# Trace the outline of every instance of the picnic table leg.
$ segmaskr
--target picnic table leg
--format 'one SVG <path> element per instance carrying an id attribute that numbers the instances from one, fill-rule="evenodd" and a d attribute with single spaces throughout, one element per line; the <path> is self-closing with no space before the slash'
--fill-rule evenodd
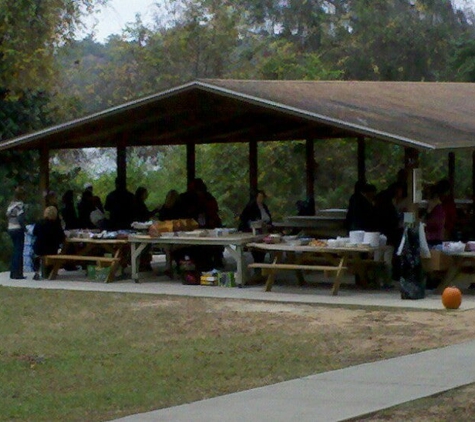
<path id="1" fill-rule="evenodd" d="M 246 283 L 247 279 L 246 275 L 246 271 L 244 259 L 244 251 L 242 245 L 225 245 L 225 248 L 230 254 L 236 262 L 236 273 L 235 282 L 238 287 L 243 287 Z"/>
<path id="2" fill-rule="evenodd" d="M 437 293 L 442 293 L 445 288 L 452 284 L 460 272 L 462 267 L 463 259 L 463 257 L 458 257 L 454 256 L 453 259 L 453 265 L 450 266 L 443 280 L 440 284 L 436 289 Z"/>
<path id="3" fill-rule="evenodd" d="M 64 263 L 63 261 L 59 260 L 58 260 L 54 263 L 48 278 L 49 280 L 53 280 L 56 279 L 58 272 L 61 267 Z"/>
<path id="4" fill-rule="evenodd" d="M 267 292 L 271 291 L 273 285 L 275 280 L 276 270 L 274 269 L 269 269 L 269 275 L 268 275 L 265 287 L 265 291 Z M 275 255 L 272 263 L 275 264 L 281 261 L 283 253 L 278 251 Z"/>
<path id="5" fill-rule="evenodd" d="M 296 275 L 298 284 L 300 286 L 307 286 L 308 284 L 305 280 L 304 276 L 303 275 L 303 271 L 301 270 L 295 270 Z M 300 264 L 302 260 L 301 258 L 299 259 L 296 255 L 295 253 L 288 253 L 290 254 L 288 255 L 292 257 L 292 261 L 296 263 L 296 264 Z"/>
<path id="6" fill-rule="evenodd" d="M 338 293 L 339 288 L 341 283 L 341 278 L 343 274 L 344 270 L 344 268 L 346 265 L 347 260 L 347 256 L 346 254 L 341 257 L 341 258 L 340 262 L 338 266 L 338 269 L 336 273 L 334 284 L 332 290 L 332 295 L 336 296 Z"/>
<path id="7" fill-rule="evenodd" d="M 131 271 L 132 279 L 133 279 L 135 283 L 139 283 L 138 268 L 138 259 L 140 255 L 147 245 L 146 243 L 141 243 L 137 246 L 136 242 L 131 242 Z"/>
<path id="8" fill-rule="evenodd" d="M 106 278 L 105 282 L 108 283 L 114 281 L 116 272 L 121 264 L 121 257 L 124 249 L 119 247 L 115 252 L 114 255 L 114 262 L 111 264 L 108 275 Z"/>

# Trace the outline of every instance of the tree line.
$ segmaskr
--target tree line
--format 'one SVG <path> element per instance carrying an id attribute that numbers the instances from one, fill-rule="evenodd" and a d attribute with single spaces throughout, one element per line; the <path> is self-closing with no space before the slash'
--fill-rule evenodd
<path id="1" fill-rule="evenodd" d="M 167 0 L 156 6 L 154 23 L 145 25 L 139 15 L 118 34 L 112 35 L 103 43 L 96 42 L 93 33 L 80 41 L 74 38 L 85 17 L 108 0 L 46 0 L 40 1 L 0 2 L 0 123 L 2 140 L 101 110 L 199 78 L 205 78 L 410 81 L 475 81 L 475 38 L 473 10 L 445 0 Z M 230 225 L 247 200 L 247 175 L 241 171 L 247 168 L 247 148 L 241 144 L 197 146 L 197 175 L 203 178 L 219 202 L 224 220 Z M 305 198 L 304 144 L 298 140 L 284 143 L 274 142 L 259 146 L 259 186 L 267 190 L 276 217 L 295 212 L 295 201 Z M 185 189 L 185 162 L 184 147 L 140 147 L 129 151 L 128 185 L 133 189 L 141 184 L 151 188 L 150 202 L 161 203 L 169 188 Z M 315 158 L 317 162 L 316 200 L 319 207 L 345 207 L 356 177 L 355 146 L 354 139 L 319 143 Z M 52 159 L 51 187 L 55 190 L 71 188 L 79 193 L 84 182 L 94 179 L 98 194 L 111 190 L 115 170 L 107 165 L 102 173 L 88 166 L 91 158 L 102 159 L 110 152 L 58 151 Z M 0 175 L 7 182 L 0 187 L 0 201 L 4 209 L 14 185 L 20 182 L 30 187 L 31 203 L 37 203 L 37 153 L 8 152 L 0 154 Z M 401 148 L 372 140 L 367 147 L 367 177 L 381 189 L 391 182 L 403 160 Z M 445 155 L 423 153 L 421 158 L 425 178 L 436 180 L 446 175 Z M 470 193 L 470 163 L 457 155 L 457 194 L 462 197 Z"/>

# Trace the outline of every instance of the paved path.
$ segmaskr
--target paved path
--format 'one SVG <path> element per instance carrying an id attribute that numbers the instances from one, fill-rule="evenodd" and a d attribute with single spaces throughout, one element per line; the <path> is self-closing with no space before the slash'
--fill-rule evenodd
<path id="1" fill-rule="evenodd" d="M 0 285 L 31 288 L 55 289 L 111 292 L 138 293 L 160 295 L 174 295 L 178 296 L 241 299 L 256 301 L 290 303 L 337 305 L 348 305 L 366 307 L 383 307 L 406 308 L 425 310 L 443 310 L 440 294 L 427 292 L 427 298 L 420 300 L 401 300 L 398 290 L 385 291 L 365 290 L 357 290 L 341 288 L 337 296 L 332 296 L 330 288 L 306 287 L 300 287 L 288 285 L 275 285 L 271 292 L 264 292 L 263 286 L 251 286 L 243 288 L 227 288 L 208 286 L 186 286 L 177 281 L 171 281 L 166 277 L 154 277 L 144 278 L 142 283 L 136 284 L 130 279 L 106 284 L 101 282 L 87 281 L 82 273 L 70 272 L 62 272 L 57 280 L 50 281 L 46 280 L 36 281 L 32 280 L 32 274 L 27 274 L 28 280 L 10 280 L 7 273 L 0 273 Z M 460 311 L 475 309 L 475 295 L 473 291 L 471 294 L 464 294 L 462 305 Z"/>
<path id="2" fill-rule="evenodd" d="M 342 421 L 370 413 L 416 399 L 436 394 L 451 389 L 475 382 L 475 341 L 397 358 L 365 364 L 232 394 L 193 403 L 117 419 L 116 422 L 245 422 L 325 422 Z"/>

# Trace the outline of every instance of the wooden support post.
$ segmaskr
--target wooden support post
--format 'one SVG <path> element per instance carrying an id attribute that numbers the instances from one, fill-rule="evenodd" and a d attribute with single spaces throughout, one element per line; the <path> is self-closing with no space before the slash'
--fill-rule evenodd
<path id="1" fill-rule="evenodd" d="M 39 188 L 41 197 L 40 202 L 44 209 L 46 205 L 45 198 L 45 193 L 49 191 L 49 170 L 50 172 L 49 163 L 49 148 L 45 147 L 39 150 L 40 159 L 39 160 L 40 171 Z"/>
<path id="2" fill-rule="evenodd" d="M 306 143 L 306 200 L 311 202 L 313 205 L 313 214 L 315 214 L 315 174 L 316 170 L 314 152 L 314 141 L 307 138 Z"/>
<path id="3" fill-rule="evenodd" d="M 258 154 L 257 141 L 253 140 L 249 142 L 249 185 L 250 197 L 253 198 L 257 192 L 258 186 Z"/>
<path id="4" fill-rule="evenodd" d="M 365 163 L 366 155 L 366 143 L 364 137 L 361 136 L 357 138 L 357 165 L 358 177 L 358 181 L 366 181 L 366 167 Z"/>
<path id="5" fill-rule="evenodd" d="M 122 144 L 117 146 L 117 178 L 122 185 L 126 187 L 127 173 L 127 167 L 126 148 L 124 144 Z"/>
<path id="6" fill-rule="evenodd" d="M 451 151 L 448 155 L 448 178 L 450 185 L 450 193 L 452 197 L 454 197 L 455 187 L 455 153 Z"/>
<path id="7" fill-rule="evenodd" d="M 313 140 L 306 139 L 306 193 L 307 197 L 314 197 L 314 189 L 315 169 L 314 146 Z"/>
<path id="8" fill-rule="evenodd" d="M 186 146 L 186 159 L 187 181 L 187 188 L 191 183 L 196 177 L 196 145 L 193 143 L 187 143 Z"/>
<path id="9" fill-rule="evenodd" d="M 413 170 L 419 167 L 419 151 L 413 148 L 406 147 L 405 150 L 405 155 L 404 159 L 405 163 L 405 168 L 407 172 L 407 178 L 408 194 L 410 201 L 409 208 L 411 212 L 415 213 L 415 217 L 417 218 L 417 204 L 414 203 L 413 174 Z"/>
<path id="10" fill-rule="evenodd" d="M 473 151 L 472 154 L 472 218 L 473 218 L 472 222 L 472 226 L 471 235 L 473 236 L 475 233 L 475 151 Z"/>

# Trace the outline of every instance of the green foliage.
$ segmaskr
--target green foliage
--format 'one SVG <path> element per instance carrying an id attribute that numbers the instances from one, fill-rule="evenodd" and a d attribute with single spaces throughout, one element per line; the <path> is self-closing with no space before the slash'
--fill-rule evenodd
<path id="1" fill-rule="evenodd" d="M 456 81 L 469 82 L 475 82 L 475 39 L 471 38 L 458 41 L 452 54 L 450 61 L 450 68 L 455 74 Z"/>
<path id="2" fill-rule="evenodd" d="M 77 28 L 80 24 L 83 13 L 92 13 L 96 4 L 104 4 L 106 0 L 44 0 L 40 2 L 34 1 L 9 1 L 1 0 L 0 5 L 0 55 L 2 59 L 0 63 L 0 86 L 8 90 L 10 94 L 14 96 L 27 90 L 44 90 L 52 87 L 54 70 L 54 50 L 58 44 L 72 38 Z"/>

